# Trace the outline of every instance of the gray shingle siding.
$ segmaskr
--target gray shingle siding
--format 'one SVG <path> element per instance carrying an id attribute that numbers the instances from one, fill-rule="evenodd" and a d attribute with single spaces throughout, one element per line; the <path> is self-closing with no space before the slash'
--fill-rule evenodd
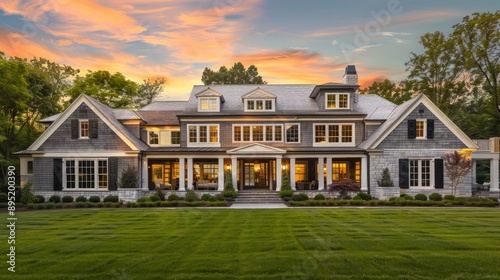
<path id="1" fill-rule="evenodd" d="M 112 130 L 84 103 L 75 111 L 75 112 L 64 121 L 61 125 L 39 148 L 40 151 L 100 151 L 104 150 L 127 151 L 131 150 L 129 146 Z M 98 119 L 98 139 L 71 139 L 71 119 Z"/>

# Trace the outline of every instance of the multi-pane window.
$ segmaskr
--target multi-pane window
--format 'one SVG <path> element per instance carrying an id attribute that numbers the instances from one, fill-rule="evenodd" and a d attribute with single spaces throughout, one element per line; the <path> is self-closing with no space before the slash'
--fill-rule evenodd
<path id="1" fill-rule="evenodd" d="M 345 162 L 336 162 L 332 163 L 332 180 L 335 181 L 344 180 L 348 179 L 347 163 Z"/>
<path id="2" fill-rule="evenodd" d="M 233 142 L 277 142 L 283 141 L 282 136 L 282 125 L 233 125 Z"/>
<path id="3" fill-rule="evenodd" d="M 89 120 L 80 120 L 80 138 L 88 138 L 89 136 Z"/>
<path id="4" fill-rule="evenodd" d="M 347 93 L 326 93 L 325 98 L 325 105 L 326 109 L 348 109 L 349 107 L 349 94 Z"/>
<path id="5" fill-rule="evenodd" d="M 286 135 L 286 142 L 289 143 L 296 143 L 300 142 L 299 139 L 300 132 L 299 131 L 299 124 L 287 124 L 285 125 Z"/>
<path id="6" fill-rule="evenodd" d="M 30 160 L 28 161 L 27 162 L 27 174 L 33 174 L 33 170 L 34 166 L 33 167 L 33 162 L 34 161 Z"/>
<path id="7" fill-rule="evenodd" d="M 180 131 L 164 130 L 152 130 L 148 132 L 148 141 L 149 145 L 158 145 L 163 146 L 175 144 L 180 144 Z"/>
<path id="8" fill-rule="evenodd" d="M 270 99 L 249 99 L 245 101 L 246 106 L 245 111 L 274 111 L 274 100 Z"/>
<path id="9" fill-rule="evenodd" d="M 107 160 L 101 159 L 86 159 L 82 160 L 74 159 L 65 159 L 64 174 L 65 188 L 70 189 L 107 189 L 108 185 L 108 164 Z"/>
<path id="10" fill-rule="evenodd" d="M 295 165 L 295 181 L 297 182 L 306 181 L 307 175 L 307 164 L 304 162 L 297 162 Z"/>
<path id="11" fill-rule="evenodd" d="M 202 111 L 218 111 L 218 97 L 200 97 L 199 100 L 199 110 Z"/>
<path id="12" fill-rule="evenodd" d="M 426 129 L 425 124 L 425 120 L 416 120 L 416 138 L 424 138 L 427 136 L 425 135 Z"/>
<path id="13" fill-rule="evenodd" d="M 219 141 L 219 126 L 217 125 L 188 125 L 189 143 L 218 143 Z"/>
<path id="14" fill-rule="evenodd" d="M 315 124 L 314 127 L 314 144 L 354 144 L 354 136 L 353 132 L 354 126 L 353 124 Z"/>
<path id="15" fill-rule="evenodd" d="M 409 179 L 410 187 L 431 187 L 431 160 L 421 159 L 419 160 L 409 160 Z"/>

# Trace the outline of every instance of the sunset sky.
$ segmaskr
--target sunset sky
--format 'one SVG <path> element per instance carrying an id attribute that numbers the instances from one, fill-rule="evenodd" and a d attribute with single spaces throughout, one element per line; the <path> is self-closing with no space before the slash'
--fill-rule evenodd
<path id="1" fill-rule="evenodd" d="M 27 58 L 41 57 L 82 70 L 83 75 L 89 69 L 123 73 L 128 78 L 140 83 L 144 78 L 160 76 L 168 80 L 163 94 L 173 100 L 186 99 L 194 84 L 202 84 L 201 75 L 205 66 L 216 70 L 223 65 L 230 66 L 236 62 L 242 62 L 246 67 L 254 63 L 267 83 L 323 83 L 340 80 L 346 64 L 356 64 L 362 87 L 386 78 L 397 82 L 407 76 L 404 64 L 410 58 L 410 52 L 420 53 L 419 37 L 427 32 L 441 31 L 448 35 L 454 24 L 461 22 L 462 18 L 475 12 L 495 11 L 500 9 L 500 1 L 485 0 L 431 1 L 403 0 L 324 1 L 272 0 L 209 0 L 187 1 L 155 0 L 112 0 L 108 1 L 86 0 L 34 0 L 30 1 L 9 0 L 0 2 L 0 50 L 8 55 Z"/>

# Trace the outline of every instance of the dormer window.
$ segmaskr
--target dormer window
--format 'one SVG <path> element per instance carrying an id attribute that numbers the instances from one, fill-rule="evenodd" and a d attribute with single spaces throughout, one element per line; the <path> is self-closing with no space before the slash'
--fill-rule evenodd
<path id="1" fill-rule="evenodd" d="M 325 96 L 325 108 L 328 109 L 349 109 L 350 103 L 349 93 L 326 93 Z"/>
<path id="2" fill-rule="evenodd" d="M 273 99 L 247 99 L 245 105 L 245 111 L 275 111 L 274 106 L 275 108 L 275 100 Z"/>
<path id="3" fill-rule="evenodd" d="M 198 102 L 198 112 L 220 112 L 221 103 L 223 103 L 224 99 L 222 95 L 218 92 L 210 88 L 208 88 L 197 94 L 196 93 L 196 97 Z"/>

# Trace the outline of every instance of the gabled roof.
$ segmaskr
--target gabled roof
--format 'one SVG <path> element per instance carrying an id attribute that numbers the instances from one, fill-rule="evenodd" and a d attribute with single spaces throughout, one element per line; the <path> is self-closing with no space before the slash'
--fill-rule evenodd
<path id="1" fill-rule="evenodd" d="M 187 101 L 155 101 L 143 107 L 138 110 L 139 112 L 146 111 L 183 111 L 187 105 Z"/>
<path id="2" fill-rule="evenodd" d="M 72 115 L 79 106 L 84 103 L 97 115 L 134 151 L 144 150 L 149 147 L 143 141 L 139 139 L 116 118 L 114 110 L 106 106 L 95 99 L 82 93 L 63 113 L 59 114 L 52 124 L 28 149 L 28 151 L 35 151 L 65 122 L 68 117 Z"/>
<path id="3" fill-rule="evenodd" d="M 224 96 L 220 93 L 218 91 L 214 90 L 209 87 L 208 88 L 200 92 L 195 95 L 197 98 L 202 97 L 218 97 L 221 99 L 221 103 L 222 103 L 226 100 L 224 100 Z"/>
<path id="4" fill-rule="evenodd" d="M 377 130 L 371 134 L 369 138 L 362 142 L 358 147 L 367 150 L 373 150 L 398 126 L 399 126 L 418 105 L 422 104 L 428 108 L 448 129 L 454 133 L 456 137 L 460 139 L 468 148 L 474 149 L 478 148 L 476 144 L 455 124 L 424 94 L 419 94 L 395 108 L 385 122 L 379 126 Z"/>
<path id="5" fill-rule="evenodd" d="M 257 87 L 257 88 L 247 93 L 242 96 L 242 99 L 276 99 L 276 95 L 273 94 L 267 91 L 262 89 L 259 87 Z"/>
<path id="6" fill-rule="evenodd" d="M 267 154 L 273 155 L 280 154 L 285 154 L 286 152 L 287 151 L 281 149 L 269 146 L 259 143 L 253 143 L 251 144 L 233 149 L 227 151 L 228 154 L 252 154 L 250 155 L 260 154 L 258 155 Z"/>

